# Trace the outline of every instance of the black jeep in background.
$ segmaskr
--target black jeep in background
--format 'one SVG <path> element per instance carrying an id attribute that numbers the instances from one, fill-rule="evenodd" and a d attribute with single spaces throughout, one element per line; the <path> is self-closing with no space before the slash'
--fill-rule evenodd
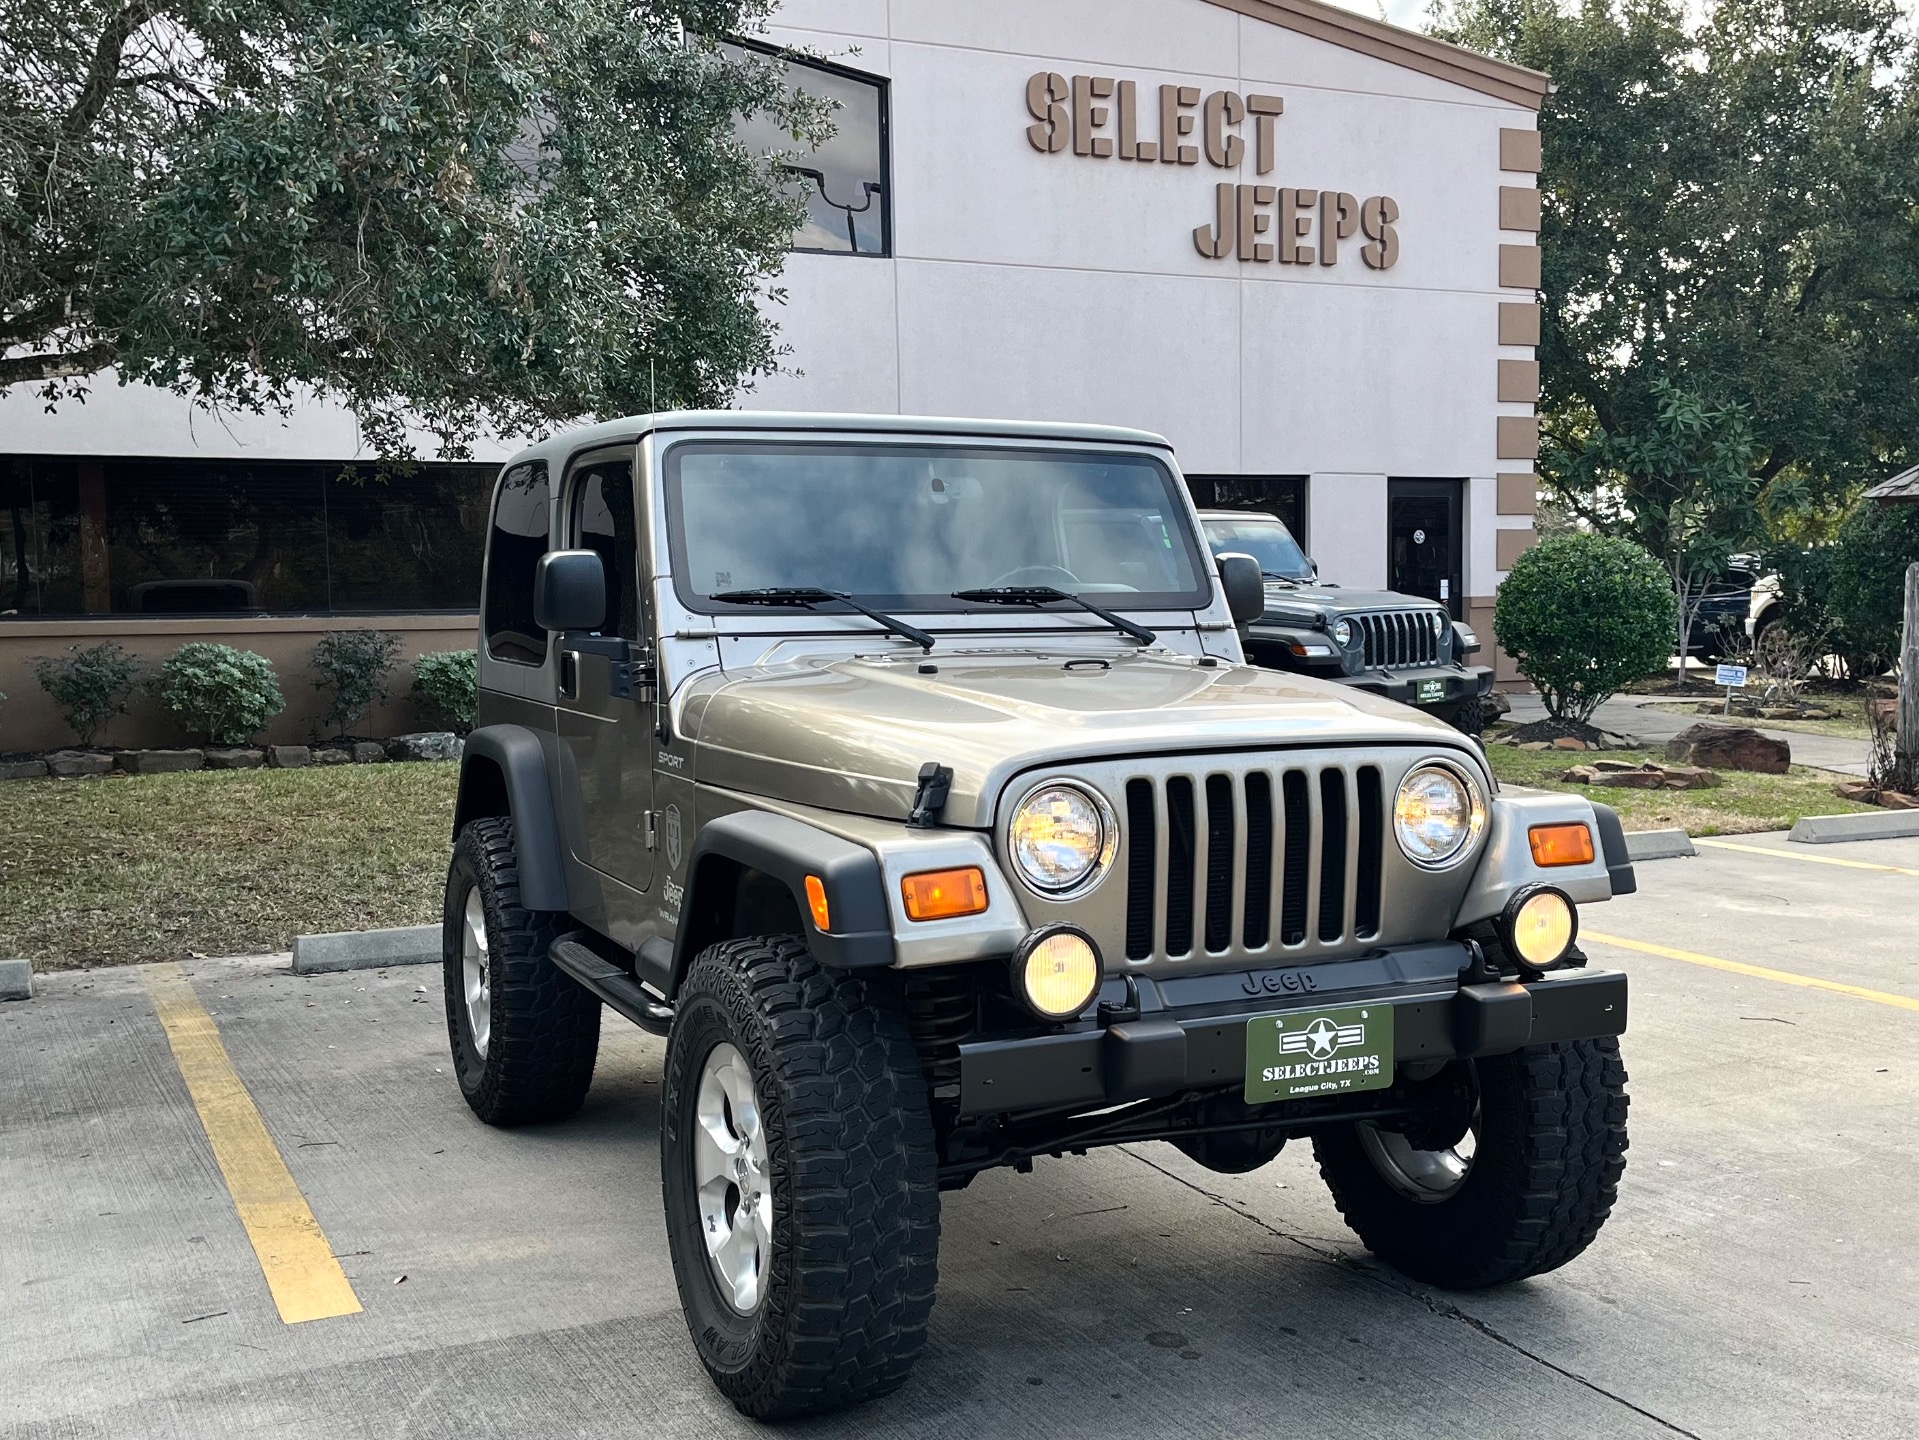
<path id="1" fill-rule="evenodd" d="M 1465 661 L 1482 648 L 1478 636 L 1435 601 L 1395 592 L 1348 590 L 1322 580 L 1282 520 L 1259 512 L 1206 510 L 1199 512 L 1207 543 L 1215 556 L 1232 553 L 1250 555 L 1258 562 L 1264 579 L 1265 609 L 1261 617 L 1240 627 L 1241 640 L 1251 663 L 1351 685 L 1431 712 L 1464 732 L 1476 735 L 1483 729 L 1480 701 L 1493 687 L 1494 669 Z"/>

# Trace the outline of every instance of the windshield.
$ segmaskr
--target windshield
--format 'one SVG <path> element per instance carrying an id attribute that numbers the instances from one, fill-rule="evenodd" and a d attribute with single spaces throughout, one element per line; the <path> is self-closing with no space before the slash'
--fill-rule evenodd
<path id="1" fill-rule="evenodd" d="M 668 450 L 665 468 L 675 580 L 683 601 L 706 611 L 732 606 L 710 599 L 716 594 L 779 587 L 813 587 L 852 595 L 889 611 L 954 611 L 986 607 L 950 598 L 955 591 L 1011 586 L 1048 586 L 1073 594 L 1105 595 L 1105 604 L 1127 608 L 1202 608 L 1211 594 L 1171 471 L 1150 456 L 950 446 L 689 440 Z"/>
<path id="2" fill-rule="evenodd" d="M 1207 519 L 1202 522 L 1208 543 L 1214 555 L 1230 552 L 1252 555 L 1267 576 L 1302 581 L 1314 579 L 1313 567 L 1283 522 L 1268 516 L 1250 516 L 1245 519 Z"/>

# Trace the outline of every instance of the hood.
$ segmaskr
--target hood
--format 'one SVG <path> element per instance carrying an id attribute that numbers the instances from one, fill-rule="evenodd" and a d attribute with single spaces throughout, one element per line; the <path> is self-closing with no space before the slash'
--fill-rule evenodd
<path id="1" fill-rule="evenodd" d="M 953 768 L 954 780 L 942 819 L 949 825 L 986 828 L 1001 790 L 1022 771 L 1097 757 L 1268 747 L 1419 744 L 1470 751 L 1456 730 L 1409 708 L 1336 683 L 1224 662 L 1211 667 L 1176 653 L 1130 654 L 1104 661 L 1057 655 L 1002 654 L 934 657 L 938 673 L 920 674 L 918 657 L 819 658 L 741 671 L 709 672 L 690 681 L 680 720 L 694 745 L 693 774 L 698 782 L 821 808 L 903 820 L 910 812 L 918 770 L 928 760 Z"/>
<path id="2" fill-rule="evenodd" d="M 1267 584 L 1265 619 L 1286 619 L 1288 610 L 1303 615 L 1321 614 L 1333 616 L 1375 611 L 1422 610 L 1445 609 L 1440 603 L 1426 597 L 1386 591 L 1358 590 L 1302 584 L 1295 589 L 1287 589 Z"/>

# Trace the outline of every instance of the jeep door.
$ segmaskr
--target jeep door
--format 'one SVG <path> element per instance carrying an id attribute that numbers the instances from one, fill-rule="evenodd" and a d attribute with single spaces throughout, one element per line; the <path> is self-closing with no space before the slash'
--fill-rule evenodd
<path id="1" fill-rule="evenodd" d="M 569 468 L 562 496 L 564 545 L 600 554 L 606 578 L 607 610 L 601 634 L 628 642 L 629 665 L 606 656 L 563 650 L 559 657 L 559 732 L 574 771 L 579 813 L 565 826 L 574 859 L 616 884 L 603 886 L 610 929 L 638 922 L 638 894 L 650 888 L 653 866 L 650 829 L 654 711 L 649 690 L 637 682 L 633 668 L 650 655 L 651 621 L 640 514 L 637 506 L 633 448 L 577 456 Z"/>

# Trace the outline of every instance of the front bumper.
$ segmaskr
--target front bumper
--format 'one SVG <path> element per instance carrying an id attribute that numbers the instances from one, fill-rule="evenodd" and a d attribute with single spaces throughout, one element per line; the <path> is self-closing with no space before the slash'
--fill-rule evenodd
<path id="1" fill-rule="evenodd" d="M 1137 981 L 1140 1017 L 1035 1035 L 968 1042 L 960 1046 L 960 1114 L 975 1115 L 1083 1108 L 1174 1095 L 1186 1090 L 1241 1086 L 1244 1081 L 1247 1022 L 1256 1017 L 1362 1004 L 1393 1006 L 1395 1063 L 1500 1055 L 1537 1043 L 1621 1035 L 1627 1021 L 1627 977 L 1619 972 L 1585 969 L 1557 972 L 1538 982 L 1461 985 L 1459 976 L 1469 957 L 1465 945 L 1446 941 L 1313 966 Z M 1124 981 L 1110 977 L 1100 999 L 1117 1003 L 1125 994 Z"/>
<path id="2" fill-rule="evenodd" d="M 1494 683 L 1494 670 L 1488 666 L 1442 666 L 1365 672 L 1358 675 L 1337 677 L 1344 683 L 1408 705 L 1451 705 L 1463 700 L 1481 697 L 1490 692 Z"/>

